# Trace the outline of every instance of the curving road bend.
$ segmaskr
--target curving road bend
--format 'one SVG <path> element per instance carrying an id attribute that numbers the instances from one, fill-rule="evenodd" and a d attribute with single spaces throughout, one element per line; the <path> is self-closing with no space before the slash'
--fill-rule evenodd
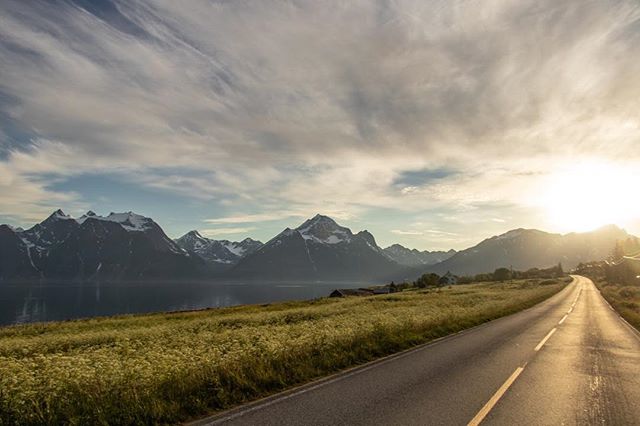
<path id="1" fill-rule="evenodd" d="M 574 275 L 574 281 L 558 294 L 535 307 L 414 349 L 408 352 L 270 397 L 193 423 L 199 425 L 505 425 L 640 424 L 640 334 L 622 320 L 610 307 L 589 279 Z"/>

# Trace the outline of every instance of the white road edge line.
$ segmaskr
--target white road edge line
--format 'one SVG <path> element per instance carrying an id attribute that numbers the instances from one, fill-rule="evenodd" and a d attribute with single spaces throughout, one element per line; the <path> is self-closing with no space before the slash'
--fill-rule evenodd
<path id="1" fill-rule="evenodd" d="M 553 328 L 542 340 L 535 348 L 534 350 L 537 351 L 539 351 L 551 336 L 556 332 L 557 328 Z"/>
<path id="2" fill-rule="evenodd" d="M 467 426 L 478 426 L 484 419 L 488 415 L 491 410 L 514 382 L 524 369 L 526 365 L 517 368 L 514 372 L 503 384 L 497 391 L 468 424 Z"/>
<path id="3" fill-rule="evenodd" d="M 569 314 L 565 314 L 563 318 L 560 320 L 558 324 L 560 325 L 567 319 L 568 315 Z"/>

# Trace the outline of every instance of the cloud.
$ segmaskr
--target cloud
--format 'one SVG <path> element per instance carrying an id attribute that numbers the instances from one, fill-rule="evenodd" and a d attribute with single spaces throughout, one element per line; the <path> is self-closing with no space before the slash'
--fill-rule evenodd
<path id="1" fill-rule="evenodd" d="M 244 223 L 246 212 L 257 221 L 268 220 L 284 210 L 298 213 L 333 212 L 340 218 L 352 218 L 390 209 L 401 215 L 433 209 L 448 209 L 450 219 L 487 206 L 506 208 L 535 207 L 531 195 L 541 178 L 565 162 L 585 156 L 634 165 L 640 158 L 640 130 L 636 112 L 640 89 L 640 13 L 636 1 L 586 2 L 581 0 L 555 1 L 355 1 L 336 4 L 308 1 L 280 2 L 217 2 L 193 0 L 188 8 L 171 0 L 115 1 L 86 9 L 75 3 L 3 2 L 0 12 L 0 193 L 3 215 L 26 219 L 61 204 L 84 205 L 81 194 L 54 190 L 51 182 L 98 172 L 120 175 L 129 185 L 154 188 L 225 206 L 225 210 L 205 213 L 216 223 Z"/>
<path id="2" fill-rule="evenodd" d="M 203 229 L 199 231 L 203 236 L 208 237 L 213 237 L 227 235 L 232 235 L 245 234 L 256 229 L 255 227 L 233 227 L 229 228 L 221 228 Z"/>
<path id="3" fill-rule="evenodd" d="M 284 212 L 273 212 L 275 213 L 263 214 L 249 214 L 218 218 L 209 219 L 205 219 L 204 222 L 215 224 L 223 224 L 246 223 L 252 223 L 270 221 L 280 220 L 292 217 L 304 217 L 304 215 L 298 213 Z"/>
<path id="4" fill-rule="evenodd" d="M 420 231 L 406 230 L 401 230 L 395 229 L 390 231 L 394 234 L 401 235 L 410 235 L 414 236 L 419 235 L 423 235 L 424 233 Z"/>

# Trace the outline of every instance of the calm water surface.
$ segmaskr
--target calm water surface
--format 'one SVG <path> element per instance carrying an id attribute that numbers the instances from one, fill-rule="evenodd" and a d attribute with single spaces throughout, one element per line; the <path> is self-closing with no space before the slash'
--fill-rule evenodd
<path id="1" fill-rule="evenodd" d="M 62 320 L 110 315 L 198 309 L 248 304 L 266 303 L 290 300 L 304 300 L 328 296 L 333 289 L 338 288 L 359 287 L 367 284 L 361 283 L 292 283 L 258 282 L 244 283 L 214 282 L 210 283 L 114 284 L 88 284 L 66 283 L 10 284 L 0 283 L 0 325 L 6 325 L 33 322 Z"/>

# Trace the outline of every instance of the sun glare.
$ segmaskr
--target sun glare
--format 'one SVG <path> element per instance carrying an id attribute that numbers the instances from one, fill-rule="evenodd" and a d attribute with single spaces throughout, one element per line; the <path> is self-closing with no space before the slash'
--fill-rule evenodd
<path id="1" fill-rule="evenodd" d="M 593 230 L 603 225 L 614 224 L 624 227 L 640 217 L 640 197 L 637 192 L 640 175 L 638 171 L 626 166 L 600 162 L 589 162 L 570 166 L 551 175 L 544 191 L 543 204 L 551 226 L 562 232 Z"/>

